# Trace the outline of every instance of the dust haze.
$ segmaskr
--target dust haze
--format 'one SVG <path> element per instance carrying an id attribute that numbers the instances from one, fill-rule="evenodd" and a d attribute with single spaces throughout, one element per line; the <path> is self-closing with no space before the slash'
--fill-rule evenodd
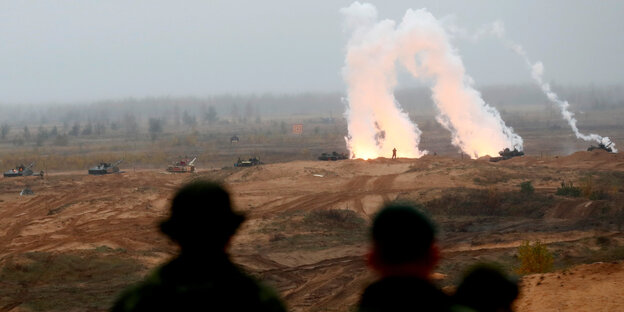
<path id="1" fill-rule="evenodd" d="M 291 311 L 352 311 L 363 289 L 375 278 L 365 266 L 369 224 L 383 203 L 408 199 L 420 205 L 439 225 L 443 258 L 434 283 L 452 293 L 464 270 L 476 262 L 497 262 L 510 274 L 519 273 L 518 249 L 523 243 L 541 241 L 553 255 L 553 265 L 548 272 L 520 275 L 522 293 L 514 308 L 518 311 L 603 307 L 614 312 L 624 303 L 619 295 L 624 274 L 624 157 L 615 149 L 624 143 L 624 82 L 621 73 L 624 42 L 619 39 L 624 5 L 619 1 L 524 3 L 434 1 L 391 2 L 319 1 L 295 6 L 285 1 L 190 1 L 184 6 L 169 1 L 39 2 L 22 1 L 0 3 L 0 170 L 7 173 L 0 181 L 0 289 L 0 310 L 39 311 L 60 310 L 107 311 L 118 293 L 176 254 L 176 247 L 156 229 L 158 222 L 168 215 L 169 201 L 177 188 L 197 178 L 221 181 L 231 190 L 235 207 L 249 216 L 232 243 L 231 256 L 243 269 L 277 290 Z M 524 152 L 523 156 L 506 157 L 505 148 Z M 108 173 L 106 162 L 117 168 Z M 390 159 L 395 148 L 399 159 Z"/>

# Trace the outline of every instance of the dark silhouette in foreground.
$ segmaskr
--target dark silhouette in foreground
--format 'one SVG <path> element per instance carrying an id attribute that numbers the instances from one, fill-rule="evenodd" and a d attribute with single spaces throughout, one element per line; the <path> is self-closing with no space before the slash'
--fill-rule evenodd
<path id="1" fill-rule="evenodd" d="M 458 287 L 454 296 L 454 300 L 457 305 L 464 308 L 456 311 L 502 312 L 512 311 L 512 305 L 519 293 L 518 285 L 516 281 L 504 275 L 501 270 L 493 266 L 481 264 L 474 267 L 466 274 L 462 282 Z"/>
<path id="2" fill-rule="evenodd" d="M 451 305 L 450 298 L 431 283 L 430 277 L 439 260 L 439 250 L 435 241 L 435 229 L 433 223 L 411 204 L 395 202 L 387 205 L 378 213 L 373 222 L 372 229 L 372 247 L 368 256 L 368 264 L 381 278 L 366 288 L 359 303 L 358 311 L 366 312 L 377 311 L 449 311 Z"/>
<path id="3" fill-rule="evenodd" d="M 161 224 L 161 230 L 180 246 L 181 251 L 179 256 L 159 268 L 138 285 L 125 291 L 114 305 L 111 311 L 180 311 L 203 310 L 226 311 L 285 311 L 284 306 L 275 293 L 244 273 L 231 262 L 226 252 L 230 239 L 245 218 L 232 210 L 229 195 L 219 184 L 203 181 L 195 181 L 181 188 L 172 201 L 170 217 Z"/>

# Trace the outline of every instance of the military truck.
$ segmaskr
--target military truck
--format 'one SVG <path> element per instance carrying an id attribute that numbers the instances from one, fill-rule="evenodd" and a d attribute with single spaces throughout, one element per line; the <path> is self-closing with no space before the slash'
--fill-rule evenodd
<path id="1" fill-rule="evenodd" d="M 609 142 L 608 144 L 599 143 L 598 146 L 591 145 L 587 150 L 587 151 L 600 150 L 604 150 L 610 153 L 614 152 L 610 146 L 614 143 L 613 142 Z"/>
<path id="2" fill-rule="evenodd" d="M 193 173 L 195 170 L 194 162 L 195 162 L 197 158 L 193 158 L 190 162 L 188 159 L 183 159 L 170 166 L 166 169 L 168 172 L 177 173 Z"/>
<path id="3" fill-rule="evenodd" d="M 343 153 L 338 153 L 334 151 L 335 152 L 329 153 L 322 153 L 318 158 L 318 160 L 327 161 L 334 161 L 339 160 L 348 159 L 348 158 L 347 154 Z"/>
<path id="4" fill-rule="evenodd" d="M 102 175 L 106 174 L 119 173 L 120 171 L 119 167 L 117 166 L 124 160 L 122 159 L 112 164 L 111 163 L 101 162 L 96 166 L 89 169 L 88 170 L 88 174 L 93 175 Z"/>
<path id="5" fill-rule="evenodd" d="M 35 174 L 32 168 L 35 164 L 35 162 L 34 162 L 27 166 L 23 164 L 18 165 L 14 168 L 4 172 L 3 176 L 6 177 L 14 177 L 39 175 L 43 175 L 43 170 L 39 173 Z"/>
<path id="6" fill-rule="evenodd" d="M 502 160 L 506 160 L 511 158 L 524 155 L 523 151 L 516 150 L 518 149 L 514 147 L 514 148 L 515 149 L 511 150 L 509 148 L 505 148 L 505 149 L 499 152 L 500 157 L 494 157 L 490 158 L 491 163 L 492 162 L 497 162 Z"/>
<path id="7" fill-rule="evenodd" d="M 252 157 L 254 158 L 250 158 L 247 160 L 242 160 L 239 158 L 237 162 L 233 165 L 236 167 L 249 167 L 258 165 L 263 164 L 258 157 Z"/>

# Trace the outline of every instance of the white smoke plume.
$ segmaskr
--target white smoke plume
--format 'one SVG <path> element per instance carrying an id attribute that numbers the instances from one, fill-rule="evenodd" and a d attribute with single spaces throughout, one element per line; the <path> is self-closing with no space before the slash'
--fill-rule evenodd
<path id="1" fill-rule="evenodd" d="M 540 61 L 533 63 L 530 60 L 527 53 L 522 46 L 511 40 L 506 37 L 503 23 L 499 21 L 495 21 L 489 28 L 491 33 L 501 40 L 505 46 L 506 46 L 516 53 L 524 62 L 531 72 L 531 77 L 550 101 L 559 107 L 562 116 L 567 122 L 577 138 L 587 141 L 593 141 L 610 146 L 614 152 L 617 152 L 615 145 L 610 139 L 609 137 L 603 137 L 597 134 L 592 133 L 588 134 L 584 134 L 580 132 L 577 126 L 577 121 L 573 114 L 569 109 L 570 106 L 568 102 L 560 99 L 556 93 L 552 91 L 550 85 L 543 81 L 544 66 L 542 62 Z M 483 34 L 483 29 L 477 32 L 479 36 Z"/>
<path id="2" fill-rule="evenodd" d="M 479 92 L 472 87 L 472 79 L 466 75 L 463 63 L 457 52 L 450 44 L 448 35 L 438 20 L 425 9 L 407 11 L 399 26 L 392 20 L 377 21 L 377 10 L 373 5 L 354 2 L 351 6 L 341 9 L 348 29 L 352 34 L 347 46 L 346 62 L 343 73 L 348 86 L 348 108 L 346 114 L 348 125 L 347 147 L 357 158 L 373 158 L 389 155 L 392 148 L 397 148 L 401 157 L 419 157 L 426 153 L 418 148 L 421 132 L 402 110 L 392 94 L 396 85 L 396 66 L 401 63 L 412 75 L 432 81 L 432 97 L 440 112 L 436 119 L 452 133 L 452 143 L 473 158 L 494 154 L 506 147 L 515 147 L 522 151 L 522 140 L 511 128 L 506 126 L 498 111 L 484 102 Z"/>

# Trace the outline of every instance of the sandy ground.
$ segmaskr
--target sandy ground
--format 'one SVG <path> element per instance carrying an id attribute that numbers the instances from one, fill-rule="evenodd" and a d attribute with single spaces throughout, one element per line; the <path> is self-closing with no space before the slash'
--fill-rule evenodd
<path id="1" fill-rule="evenodd" d="M 608 263 L 597 263 L 580 265 L 567 270 L 551 273 L 530 275 L 523 278 L 521 285 L 521 294 L 516 304 L 517 311 L 622 311 L 624 304 L 624 261 Z"/>
<path id="2" fill-rule="evenodd" d="M 424 201 L 439 197 L 445 190 L 461 187 L 484 189 L 492 187 L 475 183 L 475 177 L 483 173 L 510 174 L 511 179 L 495 184 L 498 189 L 516 189 L 519 183 L 530 178 L 538 192 L 552 193 L 563 179 L 574 179 L 583 170 L 624 171 L 624 154 L 579 152 L 566 157 L 522 157 L 496 163 L 486 161 L 429 156 L 418 159 L 322 162 L 318 161 L 298 161 L 238 169 L 200 170 L 196 175 L 168 174 L 159 170 L 139 170 L 104 176 L 89 176 L 81 172 L 60 173 L 41 179 L 32 177 L 0 180 L 0 265 L 11 257 L 33 251 L 60 253 L 78 250 L 92 250 L 102 246 L 133 251 L 132 255 L 151 268 L 175 254 L 176 248 L 157 231 L 157 222 L 167 216 L 168 203 L 176 188 L 192 178 L 208 178 L 225 181 L 232 193 L 236 207 L 249 216 L 235 239 L 231 249 L 236 262 L 278 289 L 293 311 L 320 311 L 347 310 L 356 302 L 363 288 L 373 279 L 363 260 L 367 248 L 365 236 L 332 236 L 332 229 L 317 230 L 297 225 L 314 211 L 346 208 L 368 223 L 383 202 L 399 197 L 414 198 Z M 595 212 L 590 200 L 569 201 L 566 207 L 553 207 L 537 222 L 549 230 L 530 228 L 534 220 L 509 218 L 496 221 L 497 227 L 445 235 L 442 241 L 443 253 L 449 262 L 442 265 L 439 273 L 445 277 L 456 263 L 474 262 L 492 257 L 511 257 L 521 241 L 539 239 L 550 245 L 583 242 L 590 238 L 607 235 L 619 243 L 622 234 L 612 228 L 577 229 L 558 225 L 577 221 Z M 624 266 L 621 262 L 584 265 L 561 272 L 528 276 L 523 279 L 522 296 L 517 305 L 517 311 L 618 311 L 623 304 Z M 19 196 L 19 191 L 28 185 L 35 192 L 35 196 Z"/>

